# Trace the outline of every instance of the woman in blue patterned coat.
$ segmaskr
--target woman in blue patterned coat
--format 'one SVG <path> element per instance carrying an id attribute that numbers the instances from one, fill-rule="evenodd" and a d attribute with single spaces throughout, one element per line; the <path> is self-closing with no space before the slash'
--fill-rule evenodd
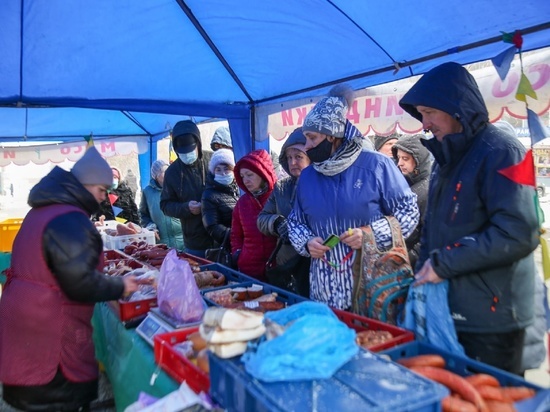
<path id="1" fill-rule="evenodd" d="M 363 233 L 360 227 L 370 225 L 374 232 L 379 249 L 388 249 L 392 243 L 390 226 L 384 216 L 393 215 L 400 224 L 404 238 L 408 237 L 418 223 L 419 215 L 416 198 L 401 173 L 390 158 L 379 153 L 363 149 L 363 136 L 345 117 L 353 99 L 353 92 L 345 85 L 333 87 L 328 96 L 318 102 L 306 117 L 302 128 L 306 139 L 305 149 L 313 165 L 302 171 L 297 189 L 294 207 L 288 218 L 289 232 L 291 243 L 300 254 L 312 257 L 310 272 L 310 298 L 340 309 L 349 309 L 352 304 L 353 276 L 352 269 L 354 251 L 362 247 Z M 322 243 L 331 234 L 337 235 L 341 241 L 332 249 Z"/>

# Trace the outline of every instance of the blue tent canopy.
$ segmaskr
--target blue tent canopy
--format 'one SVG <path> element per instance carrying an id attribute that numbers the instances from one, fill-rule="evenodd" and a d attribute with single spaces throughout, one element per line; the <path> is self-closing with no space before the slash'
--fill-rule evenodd
<path id="1" fill-rule="evenodd" d="M 220 118 L 229 121 L 237 155 L 266 145 L 267 132 L 258 127 L 258 107 L 276 107 L 277 103 L 307 98 L 314 100 L 325 94 L 332 85 L 345 82 L 358 89 L 423 73 L 444 61 L 455 61 L 465 64 L 494 57 L 508 46 L 502 42 L 502 32 L 522 31 L 524 51 L 550 46 L 550 0 L 502 0 L 498 2 L 463 0 L 378 1 L 348 0 L 140 0 L 50 0 L 46 1 L 4 0 L 0 3 L 0 141 L 35 140 L 73 140 L 92 133 L 96 136 L 142 135 L 154 141 L 165 136 L 177 120 L 190 117 L 197 119 Z"/>

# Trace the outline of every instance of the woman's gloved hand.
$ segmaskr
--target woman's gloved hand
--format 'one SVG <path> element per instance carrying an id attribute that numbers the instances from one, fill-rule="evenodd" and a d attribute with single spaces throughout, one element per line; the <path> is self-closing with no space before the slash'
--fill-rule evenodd
<path id="1" fill-rule="evenodd" d="M 287 241 L 289 240 L 288 234 L 288 230 L 287 219 L 282 216 L 280 216 L 276 219 L 275 224 L 275 230 L 277 234 L 282 240 Z"/>

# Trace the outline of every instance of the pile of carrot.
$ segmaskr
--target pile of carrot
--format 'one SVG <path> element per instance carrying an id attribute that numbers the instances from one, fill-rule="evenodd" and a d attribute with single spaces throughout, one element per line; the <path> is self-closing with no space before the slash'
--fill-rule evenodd
<path id="1" fill-rule="evenodd" d="M 447 387 L 452 394 L 442 400 L 442 412 L 504 412 L 515 411 L 514 403 L 535 396 L 535 390 L 524 386 L 508 387 L 502 387 L 497 379 L 490 375 L 481 373 L 463 377 L 445 369 L 445 359 L 438 355 L 430 354 L 410 357 L 396 360 L 402 365 L 423 376 Z"/>

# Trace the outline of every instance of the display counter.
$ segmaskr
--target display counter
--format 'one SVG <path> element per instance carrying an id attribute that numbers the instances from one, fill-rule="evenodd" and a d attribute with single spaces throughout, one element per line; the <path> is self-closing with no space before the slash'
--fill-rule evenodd
<path id="1" fill-rule="evenodd" d="M 162 397 L 175 390 L 180 386 L 155 364 L 153 348 L 138 335 L 134 329 L 125 329 L 123 325 L 106 303 L 98 303 L 95 307 L 92 323 L 94 330 L 93 337 L 98 361 L 102 364 L 111 383 L 117 411 L 123 411 L 129 405 L 137 400 L 141 391 L 157 397 Z M 158 374 L 154 384 L 150 385 L 152 374 Z"/>

